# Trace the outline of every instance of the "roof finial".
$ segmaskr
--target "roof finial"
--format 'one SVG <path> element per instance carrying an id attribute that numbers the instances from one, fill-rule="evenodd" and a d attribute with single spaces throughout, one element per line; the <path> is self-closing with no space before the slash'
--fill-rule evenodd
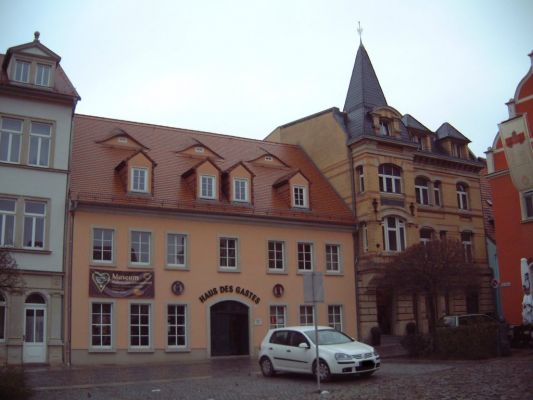
<path id="1" fill-rule="evenodd" d="M 39 31 L 35 31 L 34 34 L 34 39 L 35 41 L 39 41 L 40 33 Z"/>
<path id="2" fill-rule="evenodd" d="M 360 43 L 362 46 L 362 35 L 363 29 L 361 27 L 360 21 L 358 21 L 358 26 L 357 31 L 360 37 Z"/>

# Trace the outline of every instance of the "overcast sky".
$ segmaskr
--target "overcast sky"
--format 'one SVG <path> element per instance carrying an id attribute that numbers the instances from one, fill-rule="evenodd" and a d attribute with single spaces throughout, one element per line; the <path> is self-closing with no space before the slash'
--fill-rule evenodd
<path id="1" fill-rule="evenodd" d="M 514 96 L 516 86 L 532 65 L 528 55 L 533 49 L 533 0 L 360 1 L 352 0 L 291 0 L 133 1 L 62 1 L 0 0 L 0 52 L 4 53 L 9 47 L 30 42 L 36 29 L 41 32 L 41 42 L 62 57 L 61 64 L 82 97 L 76 111 L 80 113 L 262 139 L 278 126 L 334 106 L 342 110 L 358 45 L 357 21 L 363 26 L 362 39 L 370 57 L 388 103 L 402 114 L 409 113 L 433 131 L 448 121 L 472 141 L 471 148 L 478 157 L 492 144 L 499 122 L 507 118 L 506 100 Z"/>

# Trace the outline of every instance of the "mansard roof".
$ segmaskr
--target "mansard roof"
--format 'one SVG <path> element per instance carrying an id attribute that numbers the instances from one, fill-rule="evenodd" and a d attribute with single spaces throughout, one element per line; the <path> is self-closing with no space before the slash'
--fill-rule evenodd
<path id="1" fill-rule="evenodd" d="M 103 207 L 139 207 L 171 212 L 200 213 L 205 216 L 215 214 L 236 217 L 249 217 L 352 226 L 355 222 L 352 212 L 323 175 L 299 146 L 261 141 L 217 134 L 75 114 L 73 128 L 73 142 L 71 186 L 71 198 L 82 204 L 93 204 Z M 187 180 L 182 175 L 198 164 L 199 159 L 176 153 L 175 149 L 182 149 L 196 142 L 202 143 L 222 158 L 209 160 L 221 171 L 229 171 L 241 161 L 254 177 L 250 185 L 254 198 L 253 207 L 235 207 L 224 195 L 217 200 L 207 202 L 197 199 Z M 97 142 L 109 135 L 114 128 L 122 129 L 137 141 L 147 146 L 145 153 L 158 165 L 153 176 L 154 189 L 151 197 L 135 198 L 126 194 L 114 170 L 115 166 L 133 154 L 135 150 L 117 147 L 101 146 Z M 314 207 L 304 212 L 295 212 L 287 202 L 286 194 L 272 186 L 295 171 L 300 171 L 309 181 L 309 195 Z M 271 155 L 282 162 L 275 169 L 250 160 L 256 160 L 266 154 Z"/>
<path id="2" fill-rule="evenodd" d="M 460 132 L 457 129 L 447 122 L 445 122 L 437 129 L 436 133 L 438 137 L 439 140 L 447 138 L 452 138 L 465 142 L 469 143 L 471 141 L 467 138 Z"/>

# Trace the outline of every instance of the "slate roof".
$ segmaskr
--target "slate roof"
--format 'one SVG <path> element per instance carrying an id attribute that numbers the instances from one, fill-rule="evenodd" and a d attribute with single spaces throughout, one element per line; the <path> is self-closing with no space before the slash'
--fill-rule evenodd
<path id="1" fill-rule="evenodd" d="M 468 143 L 471 141 L 467 138 L 460 132 L 457 129 L 447 122 L 445 122 L 437 129 L 436 133 L 439 139 L 452 138 L 454 138 Z"/>
<path id="2" fill-rule="evenodd" d="M 161 209 L 171 212 L 190 212 L 204 215 L 219 214 L 241 217 L 269 218 L 308 222 L 329 223 L 349 226 L 355 223 L 352 212 L 301 148 L 295 145 L 282 144 L 189 130 L 82 115 L 74 115 L 71 187 L 71 199 L 104 206 L 109 205 Z M 203 160 L 201 158 L 175 152 L 199 142 L 220 155 L 223 159 L 210 159 L 222 172 L 226 172 L 240 162 L 253 174 L 253 204 L 245 206 L 233 204 L 225 196 L 218 201 L 196 199 L 195 194 L 182 175 Z M 144 152 L 157 164 L 153 173 L 153 196 L 132 196 L 125 193 L 119 174 L 115 173 L 115 167 L 138 150 L 107 146 L 100 142 L 117 128 L 124 130 L 135 140 L 149 148 Z M 299 171 L 310 181 L 309 190 L 310 210 L 291 210 L 286 190 L 274 187 L 275 183 L 295 172 Z M 271 167 L 255 161 L 268 154 L 273 155 L 287 165 Z"/>
<path id="3" fill-rule="evenodd" d="M 408 128 L 413 128 L 421 131 L 425 131 L 431 134 L 431 130 L 429 129 L 412 116 L 409 114 L 404 114 L 401 120 L 403 124 Z"/>
<path id="4" fill-rule="evenodd" d="M 361 43 L 357 52 L 344 106 L 343 110 L 346 114 L 346 128 L 349 135 L 350 139 L 362 135 L 374 135 L 370 113 L 374 107 L 388 105 L 371 62 L 366 50 Z"/>

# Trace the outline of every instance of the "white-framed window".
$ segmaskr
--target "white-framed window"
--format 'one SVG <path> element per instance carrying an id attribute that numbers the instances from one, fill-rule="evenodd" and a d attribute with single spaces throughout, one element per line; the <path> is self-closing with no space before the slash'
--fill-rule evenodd
<path id="1" fill-rule="evenodd" d="M 34 166 L 49 167 L 49 161 L 51 138 L 51 131 L 52 129 L 50 124 L 32 121 L 31 123 L 29 152 L 28 157 L 28 164 Z"/>
<path id="2" fill-rule="evenodd" d="M 30 62 L 20 60 L 16 60 L 15 63 L 15 69 L 14 80 L 19 82 L 28 83 L 29 81 L 30 66 Z"/>
<path id="3" fill-rule="evenodd" d="M 183 304 L 169 304 L 167 307 L 167 347 L 172 348 L 187 348 L 188 344 L 187 331 L 188 330 L 187 323 L 187 306 Z"/>
<path id="4" fill-rule="evenodd" d="M 45 247 L 45 229 L 46 209 L 47 207 L 45 202 L 34 201 L 26 200 L 24 203 L 24 241 L 23 246 L 27 248 L 42 249 Z"/>
<path id="5" fill-rule="evenodd" d="M 42 64 L 38 63 L 37 66 L 35 80 L 35 84 L 41 86 L 49 86 L 50 84 L 51 66 L 46 64 Z"/>
<path id="6" fill-rule="evenodd" d="M 222 269 L 237 269 L 238 253 L 238 239 L 232 238 L 223 237 L 219 239 L 219 267 Z"/>
<path id="7" fill-rule="evenodd" d="M 378 169 L 379 183 L 380 191 L 390 193 L 401 193 L 401 170 L 399 167 L 392 164 L 381 164 Z"/>
<path id="8" fill-rule="evenodd" d="M 294 185 L 293 188 L 293 201 L 294 207 L 302 208 L 306 208 L 308 207 L 307 188 L 304 186 L 298 185 Z"/>
<path id="9" fill-rule="evenodd" d="M 20 155 L 23 126 L 23 121 L 18 119 L 2 117 L 1 119 L 0 132 L 0 162 L 19 163 L 20 161 Z"/>
<path id="10" fill-rule="evenodd" d="M 365 253 L 369 251 L 368 234 L 368 227 L 366 223 L 362 223 L 361 227 L 362 233 L 362 240 L 363 252 L 365 252 Z"/>
<path id="11" fill-rule="evenodd" d="M 433 236 L 433 229 L 423 228 L 420 231 L 420 242 L 424 244 L 425 245 L 430 241 L 432 240 Z"/>
<path id="12" fill-rule="evenodd" d="M 305 326 L 310 326 L 314 325 L 314 309 L 312 305 L 300 305 L 299 308 L 299 317 L 300 325 Z"/>
<path id="13" fill-rule="evenodd" d="M 133 167 L 131 171 L 131 190 L 134 192 L 144 192 L 144 193 L 148 191 L 148 169 L 144 168 Z"/>
<path id="14" fill-rule="evenodd" d="M 141 304 L 133 303 L 130 305 L 129 338 L 130 347 L 136 349 L 146 349 L 151 347 L 151 305 L 142 303 Z"/>
<path id="15" fill-rule="evenodd" d="M 524 219 L 529 219 L 533 218 L 533 191 L 527 191 L 522 193 L 523 212 Z"/>
<path id="16" fill-rule="evenodd" d="M 462 210 L 468 210 L 468 187 L 464 184 L 459 182 L 456 186 L 457 202 L 458 208 Z"/>
<path id="17" fill-rule="evenodd" d="M 175 267 L 186 267 L 187 235 L 183 234 L 173 233 L 168 233 L 167 236 L 167 265 Z"/>
<path id="18" fill-rule="evenodd" d="M 215 188 L 216 180 L 215 176 L 203 175 L 200 178 L 201 188 L 200 192 L 200 196 L 201 198 L 210 199 L 216 199 L 216 193 Z"/>
<path id="19" fill-rule="evenodd" d="M 149 265 L 151 258 L 151 232 L 137 231 L 131 231 L 131 240 L 130 260 L 131 264 L 142 265 Z"/>
<path id="20" fill-rule="evenodd" d="M 1 342 L 5 341 L 6 337 L 6 314 L 7 316 L 6 309 L 6 300 L 3 294 L 0 291 L 0 342 Z"/>
<path id="21" fill-rule="evenodd" d="M 248 189 L 248 179 L 242 178 L 235 178 L 234 181 L 234 198 L 233 200 L 237 202 L 248 202 L 249 200 Z"/>
<path id="22" fill-rule="evenodd" d="M 298 271 L 313 271 L 313 247 L 312 243 L 307 243 L 301 242 L 297 244 L 297 259 Z"/>
<path id="23" fill-rule="evenodd" d="M 452 156 L 456 157 L 461 158 L 462 154 L 462 147 L 460 144 L 452 142 L 451 145 L 451 150 Z"/>
<path id="24" fill-rule="evenodd" d="M 273 241 L 268 241 L 268 269 L 272 271 L 285 271 L 285 243 L 282 241 L 275 241 L 271 240 Z"/>
<path id="25" fill-rule="evenodd" d="M 328 305 L 328 322 L 329 326 L 339 331 L 343 331 L 343 327 L 342 322 L 343 322 L 342 315 L 342 306 L 340 305 Z"/>
<path id="26" fill-rule="evenodd" d="M 390 129 L 390 125 L 389 121 L 385 120 L 380 120 L 380 135 L 385 136 L 391 136 Z"/>
<path id="27" fill-rule="evenodd" d="M 107 263 L 113 263 L 114 241 L 114 229 L 94 228 L 93 231 L 92 256 L 92 260 L 96 262 Z"/>
<path id="28" fill-rule="evenodd" d="M 361 165 L 360 165 L 356 167 L 356 176 L 358 184 L 358 188 L 360 193 L 365 192 L 364 170 L 364 167 Z"/>
<path id="29" fill-rule="evenodd" d="M 428 180 L 424 178 L 418 176 L 415 180 L 415 188 L 416 200 L 417 204 L 424 205 L 429 205 L 429 191 Z"/>
<path id="30" fill-rule="evenodd" d="M 441 182 L 439 181 L 435 181 L 433 184 L 434 202 L 435 206 L 441 206 Z"/>
<path id="31" fill-rule="evenodd" d="M 269 314 L 270 322 L 270 329 L 281 328 L 286 327 L 286 306 L 282 305 L 271 305 Z"/>
<path id="32" fill-rule="evenodd" d="M 15 243 L 15 227 L 16 205 L 16 200 L 12 199 L 0 199 L 0 247 L 13 247 Z"/>
<path id="33" fill-rule="evenodd" d="M 461 239 L 464 250 L 464 258 L 466 262 L 473 262 L 473 258 L 472 237 L 472 232 L 468 231 L 464 231 L 462 232 L 461 233 Z"/>
<path id="34" fill-rule="evenodd" d="M 92 348 L 111 349 L 113 345 L 113 304 L 104 302 L 93 302 L 91 305 L 91 319 L 90 328 L 91 346 Z"/>
<path id="35" fill-rule="evenodd" d="M 337 273 L 341 272 L 340 261 L 340 245 L 334 244 L 326 244 L 325 248 L 326 252 L 326 271 L 332 273 Z"/>
<path id="36" fill-rule="evenodd" d="M 382 227 L 384 247 L 385 251 L 395 252 L 399 252 L 405 250 L 406 246 L 405 233 L 405 222 L 401 218 L 393 216 L 388 216 L 390 217 L 385 217 L 382 223 Z"/>

